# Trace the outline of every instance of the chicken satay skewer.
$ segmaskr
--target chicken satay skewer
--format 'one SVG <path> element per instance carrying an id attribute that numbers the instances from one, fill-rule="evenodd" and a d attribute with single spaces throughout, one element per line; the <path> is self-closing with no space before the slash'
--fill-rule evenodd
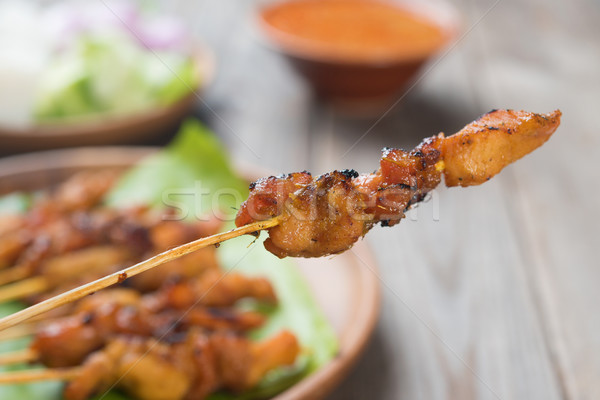
<path id="1" fill-rule="evenodd" d="M 240 299 L 251 298 L 265 304 L 274 304 L 277 300 L 272 286 L 262 277 L 247 277 L 234 272 L 225 274 L 209 271 L 202 276 L 191 280 L 167 284 L 157 292 L 141 295 L 133 289 L 115 289 L 84 299 L 77 304 L 73 315 L 29 325 L 21 324 L 3 332 L 20 336 L 34 335 L 28 349 L 0 355 L 0 365 L 39 361 L 50 367 L 68 367 L 76 365 L 94 350 L 113 335 L 123 333 L 145 336 L 159 334 L 163 335 L 171 329 L 193 327 L 216 331 L 228 330 L 235 332 L 241 332 L 257 328 L 264 323 L 264 318 L 260 313 L 231 309 Z M 78 346 L 71 345 L 79 342 Z"/>
<path id="2" fill-rule="evenodd" d="M 3 292 L 12 286 L 30 280 L 34 281 L 36 278 L 45 277 L 47 281 L 44 289 L 49 288 L 65 280 L 64 271 L 69 270 L 69 277 L 76 277 L 92 270 L 105 271 L 114 264 L 118 264 L 123 262 L 133 256 L 125 247 L 113 244 L 106 245 L 91 245 L 93 246 L 73 250 L 65 254 L 56 255 L 44 261 L 44 268 L 36 271 L 25 264 L 16 265 L 6 270 L 0 271 L 0 302 L 10 300 L 5 298 Z M 38 293 L 35 292 L 31 293 L 24 293 L 24 296 Z"/>
<path id="3" fill-rule="evenodd" d="M 92 384 L 88 381 L 90 373 L 114 375 L 118 378 L 117 382 L 128 379 L 128 374 L 137 375 L 133 369 L 137 363 L 130 367 L 127 363 L 119 369 L 119 365 L 127 355 L 128 351 L 136 359 L 144 358 L 147 363 L 159 366 L 167 364 L 176 364 L 177 357 L 199 357 L 202 361 L 202 375 L 187 370 L 186 376 L 195 384 L 184 388 L 176 397 L 171 394 L 169 398 L 179 398 L 187 393 L 203 398 L 223 386 L 233 390 L 248 389 L 256 385 L 268 371 L 280 366 L 292 365 L 300 352 L 299 342 L 289 331 L 282 331 L 277 334 L 260 342 L 251 342 L 246 339 L 219 335 L 207 337 L 200 343 L 193 339 L 194 333 L 189 334 L 188 339 L 176 346 L 182 346 L 179 351 L 169 352 L 170 357 L 153 344 L 158 342 L 148 341 L 146 346 L 136 349 L 137 345 L 127 346 L 127 340 L 117 338 L 103 349 L 91 354 L 81 366 L 65 368 L 33 369 L 0 374 L 0 384 L 10 384 L 34 382 L 49 380 L 70 382 L 79 380 L 77 387 L 66 387 L 65 398 L 87 398 L 94 390 L 103 389 L 102 379 L 93 378 Z M 136 394 L 141 398 L 148 398 L 145 391 Z M 212 341 L 215 347 L 206 347 L 207 341 Z M 125 371 L 114 374 L 114 368 Z M 163 354 L 157 359 L 152 353 Z M 240 373 L 240 368 L 243 364 L 245 373 Z M 138 375 L 131 378 L 136 381 L 141 377 Z M 179 370 L 179 378 L 183 371 Z M 132 391 L 132 386 L 126 385 Z"/>
<path id="4" fill-rule="evenodd" d="M 70 278 L 77 279 L 77 277 L 83 278 L 86 274 L 97 277 L 103 276 L 118 269 L 119 265 L 123 266 L 127 260 L 131 259 L 131 254 L 124 246 L 108 245 L 102 245 L 79 249 L 73 252 L 51 258 L 45 261 L 43 270 L 38 275 L 11 283 L 0 287 L 0 303 L 20 299 L 45 292 L 59 285 L 68 283 Z M 4 272 L 12 272 L 13 270 L 1 271 Z M 16 265 L 15 269 L 20 267 Z"/>
<path id="5" fill-rule="evenodd" d="M 257 328 L 264 323 L 264 317 L 260 314 L 252 311 L 242 312 L 236 312 L 231 310 L 203 309 L 188 309 L 183 314 L 172 313 L 173 321 L 167 324 L 181 323 L 189 327 L 200 327 L 212 330 L 228 330 L 234 332 L 239 332 Z M 0 354 L 0 366 L 24 363 L 41 362 L 49 366 L 58 367 L 69 367 L 75 363 L 66 363 L 62 365 L 51 365 L 57 363 L 51 359 L 57 356 L 58 351 L 53 351 L 49 354 L 44 354 L 48 348 L 68 348 L 66 341 L 75 341 L 81 336 L 90 335 L 85 329 L 87 323 L 82 321 L 82 326 L 70 326 L 80 331 L 80 335 L 69 335 L 72 331 L 66 333 L 67 338 L 54 337 L 52 333 L 41 331 L 42 337 L 34 337 L 34 346 L 21 350 L 8 353 Z M 131 335 L 133 332 L 132 328 L 141 328 L 135 335 L 142 336 L 150 332 L 145 332 L 147 327 L 134 326 L 124 330 Z M 76 350 L 67 350 L 68 358 L 73 358 L 73 352 L 82 354 L 82 358 L 88 354 L 84 347 Z M 48 324 L 50 332 L 59 331 L 61 322 Z M 35 335 L 41 332 L 30 328 L 24 333 L 28 335 Z M 72 324 L 72 319 L 64 319 L 68 325 Z M 92 314 L 84 313 L 86 318 L 93 318 Z M 110 332 L 105 339 L 119 332 Z M 131 313 L 130 307 L 125 313 Z M 158 316 L 163 318 L 167 315 L 163 314 Z M 61 355 L 66 358 L 64 350 Z M 96 349 L 94 344 L 90 350 Z"/>
<path id="6" fill-rule="evenodd" d="M 155 254 L 201 237 L 205 237 L 217 232 L 217 225 L 213 222 L 203 222 L 199 224 L 190 224 L 173 221 L 155 221 L 151 227 L 136 223 L 132 228 L 127 221 L 127 226 L 122 233 L 115 228 L 113 233 L 117 242 L 93 243 L 89 247 L 79 248 L 65 253 L 53 254 L 47 258 L 37 259 L 37 266 L 26 262 L 0 272 L 0 303 L 59 290 L 65 291 L 102 277 L 141 260 L 145 252 L 151 251 Z M 169 266 L 169 273 L 147 274 L 141 280 L 134 281 L 134 286 L 139 286 L 142 291 L 152 290 L 156 284 L 164 281 L 169 275 L 192 276 L 199 272 L 199 266 L 211 266 L 216 259 L 205 252 L 196 253 L 183 259 L 176 265 Z M 128 237 L 139 242 L 133 249 L 127 245 L 123 245 L 124 239 Z"/>
<path id="7" fill-rule="evenodd" d="M 264 278 L 256 277 L 246 277 L 237 273 L 223 273 L 209 270 L 204 272 L 201 276 L 169 282 L 153 292 L 141 295 L 133 289 L 112 289 L 80 301 L 68 309 L 64 309 L 65 315 L 50 316 L 43 314 L 33 318 L 29 321 L 0 332 L 0 342 L 20 338 L 38 333 L 51 324 L 62 321 L 66 315 L 72 312 L 76 314 L 97 312 L 98 308 L 111 304 L 118 304 L 134 306 L 154 312 L 159 312 L 167 310 L 181 310 L 199 306 L 214 310 L 214 318 L 228 318 L 227 314 L 217 312 L 224 307 L 230 307 L 242 298 L 253 298 L 269 304 L 276 302 L 276 296 L 271 285 Z M 0 355 L 0 366 L 2 363 Z"/>
<path id="8" fill-rule="evenodd" d="M 248 199 L 241 206 L 235 221 L 238 227 L 259 220 L 278 217 L 282 223 L 268 230 L 268 237 L 264 244 L 267 250 L 279 257 L 319 257 L 346 251 L 375 225 L 390 226 L 399 223 L 409 208 L 422 200 L 444 180 L 447 187 L 478 185 L 487 181 L 508 165 L 528 154 L 546 142 L 559 126 L 561 114 L 559 110 L 546 114 L 509 110 L 493 110 L 467 125 L 457 133 L 446 137 L 443 133 L 426 139 L 411 151 L 389 148 L 383 150 L 379 169 L 370 174 L 360 174 L 353 170 L 334 171 L 314 178 L 307 171 L 264 178 L 251 185 Z"/>
<path id="9" fill-rule="evenodd" d="M 30 274 L 30 270 L 24 265 L 16 265 L 8 269 L 0 271 L 0 287 L 7 284 L 27 278 Z"/>
<path id="10" fill-rule="evenodd" d="M 45 291 L 48 287 L 47 281 L 41 275 L 36 277 L 30 278 L 17 282 L 12 283 L 9 285 L 5 286 L 0 289 L 0 303 L 6 302 L 19 299 Z"/>
<path id="11" fill-rule="evenodd" d="M 33 317 L 82 298 L 112 285 L 122 282 L 126 279 L 163 264 L 208 246 L 215 245 L 227 240 L 247 234 L 251 234 L 262 230 L 271 228 L 279 224 L 277 217 L 266 221 L 260 221 L 236 228 L 230 231 L 213 235 L 176 247 L 137 264 L 56 296 L 0 319 L 0 332 Z"/>
<path id="12" fill-rule="evenodd" d="M 7 340 L 16 339 L 35 334 L 49 325 L 62 320 L 68 313 L 93 313 L 100 307 L 109 303 L 114 304 L 133 305 L 158 312 L 168 309 L 175 310 L 189 309 L 190 307 L 201 306 L 216 310 L 231 306 L 241 298 L 254 298 L 262 302 L 269 303 L 276 303 L 276 296 L 271 286 L 264 278 L 256 277 L 246 277 L 237 273 L 223 273 L 209 270 L 199 276 L 167 283 L 157 290 L 142 296 L 133 289 L 115 289 L 104 291 L 102 295 L 97 294 L 93 297 L 84 299 L 67 309 L 62 308 L 66 314 L 52 315 L 42 314 L 29 320 L 29 321 L 0 332 L 0 343 Z"/>
<path id="13" fill-rule="evenodd" d="M 300 346 L 294 335 L 285 330 L 259 342 L 252 342 L 247 339 L 225 333 L 205 335 L 197 331 L 190 331 L 181 341 L 171 344 L 150 339 L 135 337 L 115 337 L 102 349 L 90 354 L 80 366 L 61 369 L 56 368 L 44 370 L 37 369 L 0 374 L 0 384 L 8 384 L 32 382 L 43 380 L 61 380 L 69 382 L 63 394 L 66 399 L 82 400 L 118 384 L 129 394 L 140 399 L 160 398 L 177 399 L 190 398 L 203 399 L 220 388 L 238 391 L 246 390 L 258 384 L 265 374 L 277 367 L 293 365 L 300 352 Z M 148 369 L 160 372 L 161 377 L 167 380 L 170 386 L 165 389 L 163 381 L 156 381 L 156 374 L 149 374 Z"/>
<path id="14" fill-rule="evenodd" d="M 78 235 L 70 235 L 64 231 L 65 225 L 61 225 L 57 232 L 55 223 L 75 212 L 87 212 L 99 204 L 105 194 L 112 186 L 118 175 L 115 171 L 104 170 L 99 172 L 80 172 L 71 177 L 49 193 L 45 193 L 43 197 L 35 201 L 27 215 L 14 215 L 4 216 L 0 222 L 0 271 L 0 286 L 32 275 L 33 271 L 32 267 L 36 260 L 29 257 L 24 260 L 20 257 L 29 250 L 32 245 L 35 249 L 36 239 L 43 239 L 36 244 L 45 243 L 40 247 L 48 251 L 46 241 L 51 240 L 54 235 L 46 235 L 52 232 L 57 233 L 59 230 L 63 246 L 59 249 L 54 249 L 61 252 L 73 249 L 73 244 L 77 249 L 82 243 L 81 231 Z M 70 245 L 64 247 L 65 241 Z M 74 243 L 69 241 L 75 239 Z"/>
<path id="15" fill-rule="evenodd" d="M 506 166 L 541 146 L 554 132 L 560 123 L 560 110 L 547 114 L 536 114 L 523 111 L 495 110 L 468 125 L 455 135 L 446 137 L 442 134 L 424 140 L 412 153 L 396 149 L 385 150 L 377 173 L 359 176 L 355 171 L 337 171 L 314 179 L 306 172 L 261 180 L 252 186 L 249 198 L 242 206 L 235 221 L 239 228 L 224 234 L 215 235 L 169 251 L 122 271 L 62 294 L 0 320 L 0 331 L 46 311 L 75 300 L 127 278 L 202 247 L 248 233 L 268 228 L 269 238 L 264 242 L 268 250 L 280 257 L 290 256 L 317 257 L 347 250 L 372 227 L 379 222 L 387 226 L 393 225 L 399 221 L 410 206 L 424 199 L 426 194 L 439 184 L 443 173 L 447 186 L 468 186 L 483 183 L 499 172 Z"/>
<path id="16" fill-rule="evenodd" d="M 34 369 L 19 371 L 7 372 L 0 374 L 0 384 L 16 384 L 51 380 L 54 381 L 70 381 L 79 377 L 82 371 L 82 367 L 73 367 L 69 368 L 47 369 Z"/>
<path id="17" fill-rule="evenodd" d="M 10 365 L 15 364 L 32 362 L 37 360 L 39 356 L 35 350 L 29 348 L 14 352 L 0 355 L 0 366 Z"/>
<path id="18" fill-rule="evenodd" d="M 0 333 L 0 342 L 11 340 L 18 339 L 34 334 L 40 327 L 40 323 L 34 322 L 30 322 L 25 324 L 21 324 L 6 330 Z M 1 360 L 0 363 L 1 366 Z"/>

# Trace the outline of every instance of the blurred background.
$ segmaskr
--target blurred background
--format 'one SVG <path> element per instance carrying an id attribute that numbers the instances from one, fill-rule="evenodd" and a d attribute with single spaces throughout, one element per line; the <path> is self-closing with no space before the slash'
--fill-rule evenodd
<path id="1" fill-rule="evenodd" d="M 560 108 L 564 119 L 555 137 L 539 150 L 479 189 L 436 192 L 433 200 L 411 213 L 400 227 L 375 230 L 368 239 L 377 257 L 383 291 L 383 311 L 373 339 L 356 369 L 329 399 L 525 399 L 592 399 L 600 397 L 600 318 L 595 308 L 600 302 L 600 272 L 593 246 L 599 244 L 597 166 L 599 138 L 595 116 L 600 104 L 600 2 L 594 0 L 492 0 L 404 1 L 441 32 L 439 42 L 387 59 L 384 52 L 354 59 L 296 40 L 266 18 L 263 11 L 283 2 L 204 0 L 117 2 L 97 0 L 82 2 L 0 1 L 0 153 L 4 156 L 56 147 L 129 144 L 155 146 L 167 144 L 186 115 L 200 119 L 223 140 L 233 158 L 278 172 L 309 170 L 316 174 L 333 169 L 353 168 L 364 173 L 375 169 L 383 146 L 409 148 L 437 132 L 453 133 L 484 112 L 500 107 L 545 113 Z M 325 86 L 341 79 L 337 89 Z M 357 86 L 350 93 L 337 90 Z"/>

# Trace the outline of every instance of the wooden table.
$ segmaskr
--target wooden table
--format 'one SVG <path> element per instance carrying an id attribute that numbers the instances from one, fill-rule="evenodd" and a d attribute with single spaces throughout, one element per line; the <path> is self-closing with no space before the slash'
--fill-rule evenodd
<path id="1" fill-rule="evenodd" d="M 413 147 L 421 138 L 442 131 L 451 133 L 490 108 L 513 108 L 544 112 L 559 108 L 564 112 L 563 123 L 555 137 L 541 149 L 481 187 L 435 191 L 432 200 L 418 208 L 398 227 L 376 229 L 367 237 L 377 256 L 384 293 L 382 318 L 363 360 L 330 399 L 600 399 L 600 266 L 594 252 L 599 246 L 598 126 L 593 122 L 600 113 L 600 3 L 596 0 L 513 0 L 453 1 L 464 17 L 464 35 L 448 55 L 426 68 L 421 81 L 380 121 L 346 117 L 315 101 L 309 90 L 280 56 L 261 45 L 251 22 L 256 3 L 245 1 L 201 0 L 172 2 L 167 5 L 189 21 L 196 34 L 214 48 L 218 61 L 218 76 L 198 112 L 224 139 L 235 157 L 279 171 L 310 170 L 316 173 L 349 167 L 362 171 L 374 170 L 382 146 Z"/>

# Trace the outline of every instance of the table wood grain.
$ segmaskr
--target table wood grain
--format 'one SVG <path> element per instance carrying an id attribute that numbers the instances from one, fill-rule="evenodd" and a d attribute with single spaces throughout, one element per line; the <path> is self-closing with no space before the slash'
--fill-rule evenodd
<path id="1" fill-rule="evenodd" d="M 260 43 L 252 22 L 257 2 L 207 0 L 170 2 L 168 7 L 188 20 L 195 33 L 215 49 L 218 61 L 218 77 L 197 111 L 225 140 L 234 157 L 282 172 L 308 169 L 317 173 L 335 168 L 376 169 L 381 146 L 413 147 L 421 138 L 441 131 L 452 133 L 490 108 L 511 108 L 547 112 L 560 107 L 565 117 L 555 137 L 542 148 L 481 187 L 466 189 L 438 189 L 430 201 L 412 212 L 399 227 L 375 229 L 367 238 L 374 249 L 381 269 L 379 278 L 384 288 L 383 311 L 376 333 L 363 359 L 330 399 L 600 399 L 600 266 L 594 252 L 600 244 L 598 209 L 599 194 L 597 161 L 600 136 L 595 118 L 600 112 L 600 2 L 593 0 L 562 1 L 558 0 L 457 0 L 453 3 L 463 15 L 465 36 L 434 67 L 430 65 L 420 82 L 381 120 L 351 118 L 314 99 L 309 89 L 280 56 Z"/>

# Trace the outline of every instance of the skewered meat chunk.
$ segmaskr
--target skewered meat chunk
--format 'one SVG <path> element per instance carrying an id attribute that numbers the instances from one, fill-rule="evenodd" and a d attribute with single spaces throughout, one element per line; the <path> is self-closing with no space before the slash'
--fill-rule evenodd
<path id="1" fill-rule="evenodd" d="M 46 325 L 36 334 L 31 347 L 38 354 L 42 363 L 50 367 L 60 367 L 73 366 L 82 362 L 87 355 L 105 345 L 110 338 L 117 334 L 134 334 L 140 336 L 150 336 L 161 337 L 167 334 L 179 332 L 193 326 L 215 331 L 229 330 L 239 332 L 256 328 L 264 324 L 264 316 L 252 311 L 243 312 L 225 308 L 234 305 L 238 300 L 249 297 L 270 303 L 276 303 L 276 298 L 273 289 L 269 282 L 262 278 L 247 278 L 242 275 L 233 273 L 225 274 L 212 271 L 191 281 L 184 281 L 173 284 L 167 284 L 160 290 L 143 296 L 132 289 L 113 289 L 82 300 L 74 309 L 74 314 Z"/>
<path id="2" fill-rule="evenodd" d="M 101 348 L 110 338 L 116 334 L 134 333 L 143 336 L 150 336 L 153 332 L 154 318 L 149 312 L 138 307 L 132 307 L 115 303 L 108 303 L 91 312 L 85 312 L 59 319 L 46 325 L 36 335 L 30 347 L 38 354 L 40 362 L 49 367 L 64 367 L 78 365 L 92 352 Z"/>
<path id="3" fill-rule="evenodd" d="M 47 198 L 48 202 L 58 209 L 63 212 L 67 212 L 75 210 L 89 209 L 99 203 L 107 192 L 112 188 L 119 175 L 115 170 L 101 170 L 103 171 L 85 172 L 81 172 L 74 175 L 55 189 L 55 191 Z"/>
<path id="4" fill-rule="evenodd" d="M 0 236 L 0 269 L 6 268 L 12 265 L 27 246 L 32 240 L 31 236 L 19 231 L 12 231 Z"/>
<path id="5" fill-rule="evenodd" d="M 173 261 L 167 263 L 130 279 L 129 284 L 144 292 L 157 289 L 166 282 L 176 279 L 180 280 L 196 277 L 209 270 L 219 270 L 218 262 L 215 249 L 212 247 L 202 249 Z M 216 233 L 220 226 L 220 221 L 203 221 L 199 223 L 184 223 L 180 221 L 161 221 L 150 229 L 150 235 L 153 246 L 153 253 L 159 253 L 187 242 Z"/>
<path id="6" fill-rule="evenodd" d="M 4 235 L 11 233 L 21 228 L 26 222 L 25 218 L 21 215 L 6 214 L 2 214 L 0 220 L 0 239 Z"/>
<path id="7" fill-rule="evenodd" d="M 171 208 L 158 213 L 144 206 L 118 210 L 97 206 L 89 199 L 84 202 L 90 209 L 69 206 L 65 209 L 52 205 L 53 194 L 35 203 L 29 212 L 6 225 L 6 233 L 0 236 L 0 268 L 7 268 L 0 272 L 0 286 L 34 275 L 44 278 L 44 289 L 26 300 L 36 303 L 53 293 L 66 291 L 118 270 L 128 264 L 134 264 L 145 258 L 193 240 L 216 233 L 222 223 L 216 220 L 188 223 L 171 219 Z M 127 284 L 145 292 L 158 289 L 165 281 L 194 277 L 209 269 L 218 269 L 218 264 L 214 248 L 205 248 L 152 270 L 147 273 L 129 280 Z M 82 183 L 80 178 L 62 184 L 71 188 L 58 191 L 64 194 L 75 190 L 74 186 Z M 97 201 L 98 192 L 92 196 Z M 83 193 L 88 189 L 80 189 Z M 28 294 L 23 293 L 21 299 Z"/>
<path id="8" fill-rule="evenodd" d="M 114 340 L 101 351 L 91 354 L 85 361 L 85 365 L 76 379 L 67 384 L 63 394 L 65 399 L 76 400 L 85 400 L 95 393 L 99 393 L 109 389 L 113 383 L 119 377 L 115 377 L 115 365 L 127 349 L 128 343 L 123 340 Z"/>
<path id="9" fill-rule="evenodd" d="M 282 219 L 281 228 L 277 227 L 272 229 L 268 238 L 265 243 L 266 249 L 281 257 L 287 254 L 280 249 L 288 249 L 292 251 L 287 255 L 300 256 L 309 256 L 317 252 L 328 254 L 340 252 L 347 248 L 347 243 L 354 243 L 354 238 L 361 237 L 371 228 L 371 222 L 365 218 L 359 216 L 364 209 L 364 202 L 359 192 L 355 190 L 351 184 L 352 171 L 336 171 L 318 177 L 313 182 L 290 194 L 283 214 L 287 217 Z"/>
<path id="10" fill-rule="evenodd" d="M 35 208 L 25 216 L 27 223 L 16 230 L 0 237 L 0 257 L 7 266 L 15 264 L 19 267 L 26 270 L 27 275 L 43 274 L 44 264 L 48 259 L 64 256 L 70 258 L 70 252 L 93 246 L 126 246 L 130 254 L 129 259 L 141 256 L 152 248 L 153 244 L 150 240 L 145 216 L 141 210 L 133 209 L 119 211 L 104 209 L 99 209 L 80 211 L 74 213 L 55 215 L 46 220 L 40 220 Z"/>
<path id="11" fill-rule="evenodd" d="M 560 123 L 561 112 L 557 110 L 548 114 L 537 114 L 523 111 L 505 110 L 494 110 L 468 125 L 456 134 L 444 139 L 441 148 L 445 165 L 444 172 L 446 186 L 468 186 L 482 184 L 501 171 L 504 167 L 528 154 L 545 143 L 555 131 Z"/>
<path id="12" fill-rule="evenodd" d="M 299 345 L 293 334 L 284 331 L 260 343 L 254 343 L 242 337 L 225 333 L 217 333 L 209 335 L 193 330 L 180 342 L 170 344 L 140 337 L 116 337 L 102 350 L 89 356 L 83 365 L 83 370 L 76 379 L 70 382 L 65 389 L 64 395 L 66 400 L 84 400 L 96 393 L 101 393 L 114 385 L 140 400 L 201 400 L 220 388 L 236 391 L 246 390 L 254 386 L 272 369 L 293 364 L 299 352 Z"/>
<path id="13" fill-rule="evenodd" d="M 482 184 L 507 166 L 545 143 L 558 127 L 561 114 L 558 110 L 548 114 L 536 114 L 522 111 L 494 110 L 468 125 L 456 134 L 448 137 L 442 134 L 426 139 L 410 153 L 400 149 L 384 149 L 379 168 L 374 174 L 359 175 L 352 170 L 336 171 L 313 178 L 306 172 L 264 178 L 251 185 L 249 198 L 241 207 L 236 218 L 236 225 L 241 226 L 256 221 L 277 217 L 281 223 L 269 229 L 269 236 L 264 246 L 276 256 L 315 257 L 343 252 L 349 248 L 378 222 L 387 227 L 398 223 L 410 206 L 423 200 L 440 182 L 443 173 L 447 186 L 467 186 Z"/>
<path id="14" fill-rule="evenodd" d="M 239 311 L 229 308 L 197 307 L 197 306 L 186 311 L 178 322 L 183 328 L 192 326 L 197 327 L 201 327 L 211 331 L 219 331 L 242 332 L 249 331 L 263 325 L 266 319 L 264 315 L 253 311 Z"/>
<path id="15" fill-rule="evenodd" d="M 156 313 L 142 307 L 113 304 L 104 304 L 100 309 L 63 318 L 46 325 L 36 334 L 30 348 L 36 352 L 41 363 L 49 367 L 66 367 L 79 365 L 92 352 L 101 348 L 116 335 L 125 334 L 147 337 L 161 338 L 176 335 L 192 327 L 197 327 L 210 331 L 243 332 L 260 327 L 265 321 L 264 315 L 251 311 L 238 311 L 231 309 L 223 309 L 196 307 L 184 310 L 167 310 Z"/>
<path id="16" fill-rule="evenodd" d="M 65 281 L 65 277 L 82 276 L 86 274 L 101 273 L 105 273 L 109 267 L 117 265 L 122 266 L 131 258 L 131 254 L 125 247 L 113 246 L 93 246 L 61 255 L 44 261 L 44 275 L 48 282 L 52 286 L 58 286 Z"/>
<path id="17" fill-rule="evenodd" d="M 165 303 L 175 308 L 184 308 L 199 304 L 211 307 L 231 306 L 243 298 L 251 298 L 268 303 L 275 304 L 277 299 L 272 286 L 268 280 L 260 277 L 247 277 L 241 274 L 233 272 L 226 273 L 212 269 L 196 279 L 187 280 L 168 285 L 159 292 L 156 297 L 157 307 L 162 307 Z"/>

